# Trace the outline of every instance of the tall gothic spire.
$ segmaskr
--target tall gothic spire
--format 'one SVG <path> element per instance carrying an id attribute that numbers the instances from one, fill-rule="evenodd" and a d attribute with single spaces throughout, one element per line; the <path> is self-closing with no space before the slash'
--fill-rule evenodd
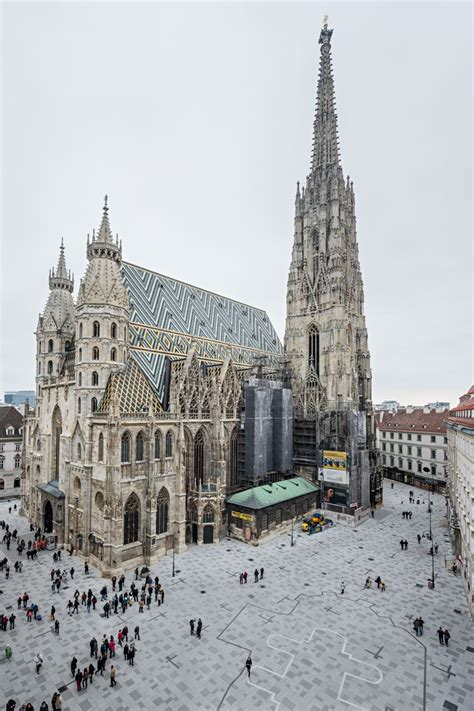
<path id="1" fill-rule="evenodd" d="M 113 237 L 111 231 L 108 215 L 109 208 L 108 207 L 108 197 L 106 194 L 104 197 L 104 202 L 102 219 L 97 238 L 98 241 L 107 242 L 113 242 Z"/>
<path id="2" fill-rule="evenodd" d="M 328 17 L 325 16 L 319 39 L 320 49 L 320 60 L 316 104 L 313 128 L 313 138 L 311 164 L 311 175 L 319 171 L 324 172 L 331 167 L 340 167 L 338 138 L 337 119 L 335 100 L 334 82 L 332 70 L 331 41 L 333 30 L 328 28 Z"/>

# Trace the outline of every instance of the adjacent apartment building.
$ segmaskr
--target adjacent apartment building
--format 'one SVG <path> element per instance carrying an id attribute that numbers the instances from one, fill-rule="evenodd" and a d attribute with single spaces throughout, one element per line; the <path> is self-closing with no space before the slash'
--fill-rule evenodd
<path id="1" fill-rule="evenodd" d="M 23 420 L 22 416 L 15 406 L 0 406 L 0 497 L 13 496 L 20 496 L 22 457 L 23 425 Z"/>
<path id="2" fill-rule="evenodd" d="M 448 441 L 448 490 L 449 494 L 448 507 L 449 528 L 455 555 L 460 566 L 462 579 L 471 615 L 474 615 L 474 596 L 473 592 L 474 582 L 474 385 L 468 392 L 461 396 L 459 404 L 451 410 L 446 420 Z"/>
<path id="3" fill-rule="evenodd" d="M 446 419 L 449 413 L 447 409 L 435 409 L 406 407 L 394 412 L 381 411 L 376 413 L 377 441 L 381 455 L 384 476 L 393 479 L 424 488 L 430 488 L 434 491 L 444 491 L 447 483 L 447 444 Z"/>

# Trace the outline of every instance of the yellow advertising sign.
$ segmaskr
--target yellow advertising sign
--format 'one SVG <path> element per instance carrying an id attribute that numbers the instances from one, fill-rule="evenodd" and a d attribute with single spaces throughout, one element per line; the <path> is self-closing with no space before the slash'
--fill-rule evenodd
<path id="1" fill-rule="evenodd" d="M 239 519 L 251 522 L 253 521 L 253 516 L 251 515 L 236 511 L 232 511 L 231 513 L 232 517 L 239 518 Z"/>
<path id="2" fill-rule="evenodd" d="M 323 469 L 327 470 L 338 471 L 346 471 L 347 458 L 347 454 L 344 452 L 323 450 Z"/>

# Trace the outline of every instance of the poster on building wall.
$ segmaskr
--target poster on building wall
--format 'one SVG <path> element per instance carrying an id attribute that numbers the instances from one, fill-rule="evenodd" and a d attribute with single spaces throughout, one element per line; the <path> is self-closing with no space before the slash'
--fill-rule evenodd
<path id="1" fill-rule="evenodd" d="M 342 488 L 338 488 L 329 484 L 325 482 L 323 485 L 323 501 L 328 504 L 335 504 L 345 506 L 347 506 L 347 502 L 348 490 L 346 487 Z"/>
<path id="2" fill-rule="evenodd" d="M 323 475 L 323 480 L 325 483 L 338 484 L 344 486 L 348 486 L 349 483 L 347 469 L 347 456 L 345 452 L 323 450 L 323 465 L 322 469 Z"/>

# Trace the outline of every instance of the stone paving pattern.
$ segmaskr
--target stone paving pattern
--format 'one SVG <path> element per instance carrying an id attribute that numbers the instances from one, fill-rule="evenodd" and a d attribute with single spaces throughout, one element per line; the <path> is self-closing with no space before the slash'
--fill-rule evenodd
<path id="1" fill-rule="evenodd" d="M 176 558 L 177 577 L 172 578 L 172 556 L 164 558 L 153 568 L 165 590 L 165 604 L 139 615 L 136 604 L 125 614 L 106 619 L 81 607 L 79 616 L 68 617 L 65 606 L 75 590 L 92 589 L 97 594 L 103 583 L 93 568 L 86 579 L 81 559 L 64 555 L 60 567 L 76 568 L 75 580 L 57 595 L 50 592 L 51 551 L 40 553 L 37 561 L 24 561 L 23 573 L 0 574 L 0 614 L 10 605 L 16 613 L 16 598 L 26 590 L 44 614 L 43 621 L 28 623 L 20 611 L 14 632 L 0 632 L 2 644 L 10 641 L 14 658 L 0 660 L 0 709 L 13 697 L 20 704 L 30 701 L 37 710 L 43 699 L 49 703 L 54 690 L 65 685 L 62 708 L 73 711 L 161 708 L 172 711 L 248 709 L 365 709 L 372 711 L 402 711 L 474 709 L 474 648 L 471 619 L 464 601 L 461 581 L 444 567 L 444 557 L 451 557 L 443 496 L 433 495 L 433 535 L 438 544 L 435 591 L 427 588 L 432 566 L 426 537 L 419 546 L 415 534 L 428 530 L 427 495 L 415 489 L 421 504 L 408 504 L 408 485 L 385 483 L 385 508 L 356 530 L 340 525 L 319 534 L 309 535 L 295 531 L 295 546 L 291 547 L 289 533 L 256 548 L 228 539 L 217 545 L 193 547 Z M 138 623 L 142 631 L 133 668 L 117 653 L 117 687 L 109 687 L 109 661 L 103 678 L 96 675 L 93 686 L 78 693 L 68 667 L 75 653 L 81 668 L 89 664 L 89 639 L 117 633 L 126 622 L 130 630 Z M 8 503 L 1 502 L 0 515 L 27 539 L 28 523 L 16 513 L 8 514 Z M 387 590 L 364 589 L 365 577 L 381 575 Z M 189 636 L 190 617 L 203 619 L 202 640 Z M 62 628 L 57 638 L 47 614 L 53 602 Z M 449 647 L 440 646 L 436 632 L 440 624 L 452 633 Z M 415 637 L 412 620 L 421 614 L 425 621 L 424 637 Z M 35 674 L 34 657 L 40 651 L 45 661 L 39 675 Z M 250 681 L 244 665 L 249 650 L 254 661 Z M 265 567 L 264 579 L 254 584 L 253 569 Z M 239 585 L 239 571 L 249 572 L 247 585 Z M 412 520 L 402 519 L 401 510 L 413 510 Z M 409 540 L 408 551 L 400 551 L 399 539 Z M 12 565 L 18 556 L 12 546 L 8 556 Z M 134 577 L 131 571 L 126 574 L 127 587 Z M 5 545 L 0 543 L 0 556 L 7 554 Z"/>

